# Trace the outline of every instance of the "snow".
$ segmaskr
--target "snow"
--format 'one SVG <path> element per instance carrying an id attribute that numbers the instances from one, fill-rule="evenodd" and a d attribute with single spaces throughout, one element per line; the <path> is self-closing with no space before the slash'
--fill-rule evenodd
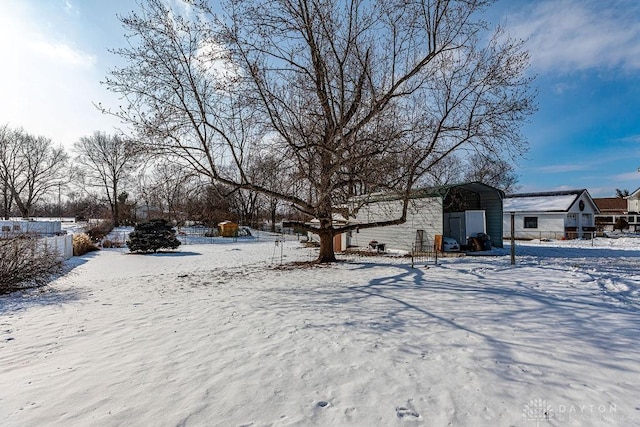
<path id="1" fill-rule="evenodd" d="M 568 211 L 571 206 L 576 199 L 576 194 L 568 194 L 566 195 L 540 196 L 520 197 L 508 197 L 503 200 L 503 210 L 505 214 L 509 212 L 561 212 Z"/>
<path id="2" fill-rule="evenodd" d="M 640 335 L 640 238 L 516 243 L 517 265 L 510 266 L 509 248 L 493 250 L 489 256 L 442 258 L 439 264 L 411 269 L 409 259 L 398 257 L 355 257 L 329 266 L 290 265 L 294 261 L 310 261 L 318 253 L 294 240 L 261 234 L 259 238 L 228 240 L 223 244 L 181 245 L 179 252 L 132 256 L 123 249 L 104 250 L 70 260 L 68 272 L 43 289 L 0 297 L 0 418 L 3 426 L 176 426 L 285 426 L 289 425 L 360 426 L 424 425 L 433 426 L 640 426 L 640 353 L 637 346 Z"/>

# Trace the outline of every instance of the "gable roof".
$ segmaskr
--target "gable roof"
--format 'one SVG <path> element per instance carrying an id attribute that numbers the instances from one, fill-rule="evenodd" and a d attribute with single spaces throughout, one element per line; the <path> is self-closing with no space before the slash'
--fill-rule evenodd
<path id="1" fill-rule="evenodd" d="M 595 198 L 593 199 L 596 205 L 602 214 L 609 213 L 623 213 L 627 212 L 628 206 L 626 198 L 614 197 L 609 198 Z"/>
<path id="2" fill-rule="evenodd" d="M 640 187 L 637 189 L 628 196 L 624 198 L 626 199 L 629 199 L 640 198 Z"/>
<path id="3" fill-rule="evenodd" d="M 588 193 L 586 189 L 581 189 L 577 190 L 559 191 L 550 192 L 528 193 L 514 194 L 506 196 L 503 202 L 503 210 L 505 213 L 510 212 L 567 212 L 583 193 Z"/>

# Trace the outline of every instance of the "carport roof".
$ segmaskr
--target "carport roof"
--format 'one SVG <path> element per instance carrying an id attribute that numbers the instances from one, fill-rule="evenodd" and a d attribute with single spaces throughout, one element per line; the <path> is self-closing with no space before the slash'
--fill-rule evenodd
<path id="1" fill-rule="evenodd" d="M 491 192 L 499 194 L 501 198 L 504 198 L 504 193 L 503 191 L 480 182 L 469 182 L 465 183 L 462 183 L 421 188 L 412 190 L 410 194 L 410 198 L 414 199 L 426 197 L 438 197 L 445 198 L 451 190 L 460 188 L 480 194 Z M 381 201 L 385 201 L 399 200 L 403 198 L 401 193 L 373 193 L 373 194 L 354 197 L 353 201 L 358 201 L 366 203 Z"/>

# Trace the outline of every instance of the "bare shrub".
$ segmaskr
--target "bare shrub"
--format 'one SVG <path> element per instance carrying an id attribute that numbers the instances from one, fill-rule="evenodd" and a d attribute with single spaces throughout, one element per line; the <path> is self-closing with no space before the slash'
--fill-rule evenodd
<path id="1" fill-rule="evenodd" d="M 111 221 L 100 221 L 97 225 L 87 230 L 86 233 L 90 238 L 94 242 L 99 242 L 105 237 L 113 230 L 114 226 Z"/>
<path id="2" fill-rule="evenodd" d="M 95 244 L 93 242 L 89 235 L 84 233 L 74 234 L 72 239 L 73 245 L 73 256 L 80 256 L 90 252 L 99 250 L 99 247 Z"/>
<path id="3" fill-rule="evenodd" d="M 52 275 L 60 271 L 62 264 L 62 258 L 56 250 L 38 244 L 36 239 L 31 239 L 24 236 L 0 239 L 0 294 L 6 293 L 25 288 L 45 285 Z"/>
<path id="4" fill-rule="evenodd" d="M 116 239 L 110 240 L 112 239 L 106 239 L 102 241 L 102 247 L 105 248 L 120 248 L 124 247 L 124 243 L 120 240 Z"/>

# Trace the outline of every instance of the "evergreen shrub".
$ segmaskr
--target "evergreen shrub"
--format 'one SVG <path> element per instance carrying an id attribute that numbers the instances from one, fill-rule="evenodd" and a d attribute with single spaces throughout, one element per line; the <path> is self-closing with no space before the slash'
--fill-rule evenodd
<path id="1" fill-rule="evenodd" d="M 176 249 L 181 243 L 176 237 L 176 233 L 173 227 L 164 219 L 159 219 L 139 224 L 135 227 L 133 232 L 129 234 L 129 239 L 126 243 L 131 252 L 143 253 L 156 252 L 160 249 Z"/>

